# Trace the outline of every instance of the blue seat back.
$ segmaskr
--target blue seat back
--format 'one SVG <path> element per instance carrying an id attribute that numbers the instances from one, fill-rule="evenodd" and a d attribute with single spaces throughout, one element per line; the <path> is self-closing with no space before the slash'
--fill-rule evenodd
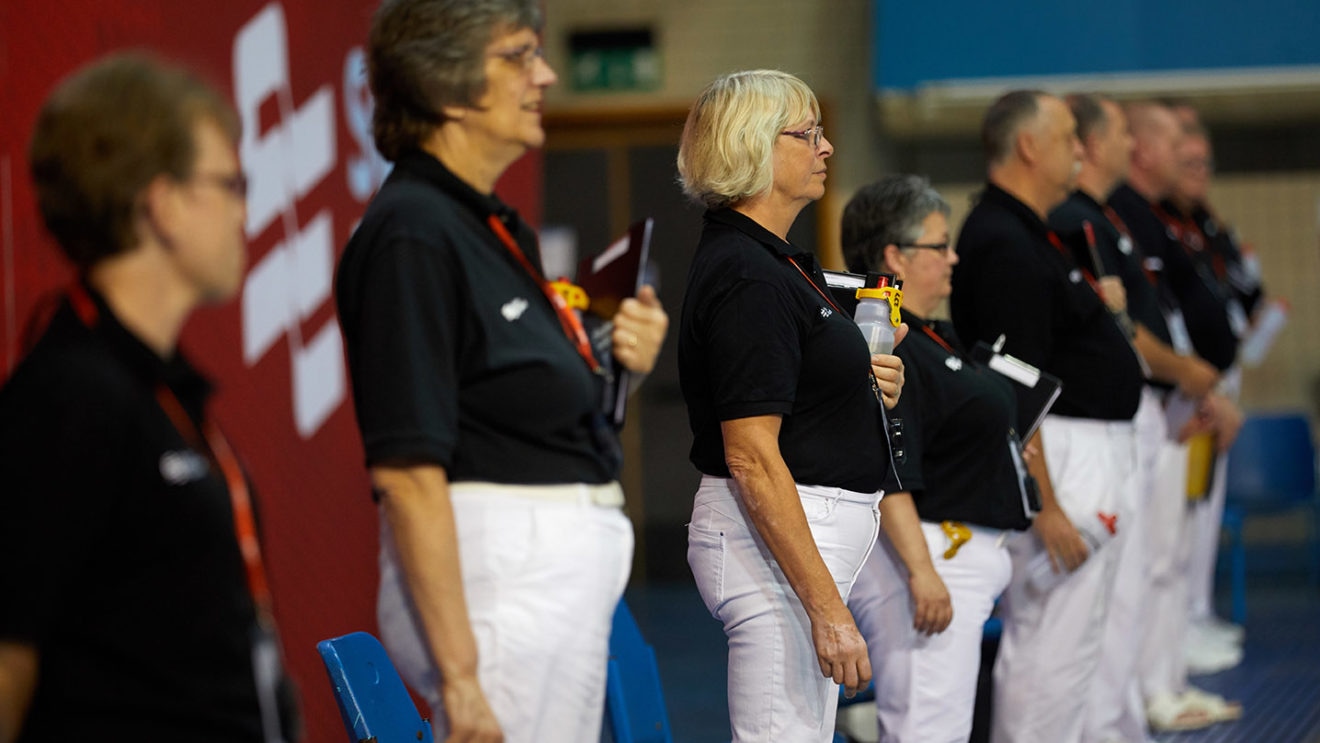
<path id="1" fill-rule="evenodd" d="M 606 698 L 607 716 L 614 743 L 673 743 L 655 655 L 650 645 L 646 642 L 625 602 L 621 599 L 615 610 L 609 649 Z"/>
<path id="2" fill-rule="evenodd" d="M 322 641 L 317 645 L 331 682 L 346 730 L 352 743 L 374 740 L 379 743 L 433 743 L 434 739 L 430 723 L 422 717 L 383 647 L 375 637 L 366 632 L 355 632 L 344 636 Z"/>
<path id="3" fill-rule="evenodd" d="M 1229 501 L 1249 509 L 1262 506 L 1282 506 L 1304 502 L 1315 497 L 1316 489 L 1316 452 L 1308 419 L 1303 414 L 1282 414 L 1256 415 L 1248 416 L 1229 454 L 1227 469 L 1227 496 Z"/>

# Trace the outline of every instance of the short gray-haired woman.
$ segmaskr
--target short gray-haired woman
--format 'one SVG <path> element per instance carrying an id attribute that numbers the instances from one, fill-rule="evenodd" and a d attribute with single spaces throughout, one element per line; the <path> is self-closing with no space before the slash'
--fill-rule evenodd
<path id="1" fill-rule="evenodd" d="M 691 459 L 703 475 L 689 528 L 689 562 L 705 604 L 729 636 L 729 704 L 734 741 L 827 741 L 832 738 L 838 683 L 854 690 L 866 686 L 871 672 L 865 645 L 844 602 L 876 535 L 878 501 L 891 469 L 883 430 L 881 392 L 891 405 L 901 390 L 902 368 L 896 356 L 872 356 L 851 318 L 834 306 L 814 255 L 787 242 L 788 231 L 802 208 L 823 195 L 827 160 L 834 150 L 823 134 L 817 100 L 803 81 L 780 71 L 761 70 L 723 75 L 707 87 L 690 110 L 677 161 L 685 193 L 708 207 L 703 232 L 688 278 L 679 341 L 680 379 L 694 436 Z"/>
<path id="2" fill-rule="evenodd" d="M 951 290 L 950 277 L 958 258 L 949 235 L 949 206 L 923 177 L 897 174 L 861 188 L 846 206 L 842 223 L 843 252 L 850 272 L 890 272 L 904 281 L 902 315 L 912 332 L 897 353 L 905 363 L 906 387 L 894 415 L 902 417 L 908 460 L 899 469 L 905 490 L 887 495 L 881 507 L 884 531 L 858 579 L 848 603 L 867 641 L 875 676 L 876 704 L 882 740 L 891 743 L 966 741 L 970 735 L 983 625 L 1012 572 L 1003 537 L 1007 530 L 1027 528 L 1030 522 L 1023 509 L 1020 450 L 1010 434 L 1016 420 L 1015 394 L 1006 379 L 968 359 L 950 324 L 933 320 L 932 315 Z"/>
<path id="3" fill-rule="evenodd" d="M 544 92 L 557 78 L 541 55 L 537 0 L 386 0 L 373 19 L 368 54 L 377 147 L 395 168 L 368 208 L 340 263 L 336 293 L 352 376 L 355 406 L 382 521 L 378 615 L 382 638 L 402 673 L 438 713 L 439 740 L 581 743 L 599 738 L 610 618 L 628 577 L 633 545 L 632 529 L 622 512 L 617 437 L 601 413 L 601 369 L 575 317 L 544 280 L 534 232 L 492 193 L 496 181 L 510 164 L 545 138 L 540 119 Z M 614 328 L 614 355 L 627 369 L 646 373 L 654 362 L 668 321 L 652 290 L 623 301 Z"/>

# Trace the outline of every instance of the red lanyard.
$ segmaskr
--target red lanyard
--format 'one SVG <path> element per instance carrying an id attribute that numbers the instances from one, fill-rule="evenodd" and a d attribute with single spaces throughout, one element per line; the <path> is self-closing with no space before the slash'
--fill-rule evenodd
<path id="1" fill-rule="evenodd" d="M 1067 259 L 1071 258 L 1066 248 L 1059 237 L 1051 230 L 1048 234 L 1048 238 L 1052 245 Z M 1078 267 L 1093 290 L 1098 296 L 1102 296 L 1098 282 L 1092 273 L 1084 267 Z"/>
<path id="2" fill-rule="evenodd" d="M 933 340 L 948 353 L 955 356 L 959 356 L 959 354 L 942 338 L 927 325 L 923 324 L 922 327 L 923 332 Z"/>
<path id="3" fill-rule="evenodd" d="M 1126 238 L 1131 242 L 1139 257 L 1142 271 L 1148 282 L 1153 287 L 1158 287 L 1159 281 L 1157 274 L 1146 265 L 1143 253 L 1133 239 L 1127 225 L 1113 208 L 1106 204 L 1102 206 L 1103 212 L 1112 225 Z"/>
<path id="4" fill-rule="evenodd" d="M 568 305 L 567 302 L 533 266 L 522 250 L 497 216 L 493 214 L 488 217 L 488 225 L 509 251 L 539 287 L 556 312 L 564 332 L 593 373 L 601 371 L 601 366 L 594 356 L 588 336 L 579 318 Z"/>
<path id="5" fill-rule="evenodd" d="M 271 607 L 271 594 L 263 565 L 249 490 L 238 461 L 227 440 L 216 425 L 208 419 L 204 420 L 200 431 L 185 411 L 175 395 L 165 384 L 156 387 L 156 399 L 176 429 L 192 448 L 199 451 L 210 451 L 213 462 L 222 473 L 229 491 L 236 535 L 245 567 L 248 586 L 262 618 L 268 617 Z"/>
<path id="6" fill-rule="evenodd" d="M 787 257 L 788 260 L 808 282 L 836 312 L 842 313 L 842 311 L 829 295 L 820 288 L 810 276 L 800 266 L 793 257 Z"/>
<path id="7" fill-rule="evenodd" d="M 158 383 L 155 391 L 156 399 L 176 430 L 195 451 L 211 453 L 210 459 L 224 477 L 230 497 L 235 533 L 245 568 L 247 584 L 257 610 L 259 621 L 268 621 L 271 614 L 272 601 L 267 578 L 263 564 L 249 489 L 236 456 L 218 427 L 210 419 L 205 420 L 200 431 L 184 410 L 174 393 L 164 383 Z M 98 313 L 95 303 L 78 282 L 68 291 L 71 305 L 82 322 L 89 328 L 96 326 Z"/>

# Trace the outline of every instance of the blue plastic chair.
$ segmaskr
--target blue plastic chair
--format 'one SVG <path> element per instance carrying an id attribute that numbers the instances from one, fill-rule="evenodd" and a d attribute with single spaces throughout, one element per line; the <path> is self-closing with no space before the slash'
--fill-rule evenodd
<path id="1" fill-rule="evenodd" d="M 1308 556 L 1312 581 L 1320 579 L 1320 501 L 1316 486 L 1316 450 L 1308 418 L 1299 412 L 1267 415 L 1252 415 L 1247 418 L 1228 456 L 1225 507 L 1223 525 L 1229 536 L 1230 548 L 1233 620 L 1241 625 L 1246 620 L 1246 558 L 1243 531 L 1246 520 L 1253 515 L 1280 513 L 1295 510 L 1307 511 L 1311 518 Z"/>
<path id="2" fill-rule="evenodd" d="M 646 642 L 625 602 L 620 600 L 615 610 L 610 641 L 606 691 L 606 716 L 614 743 L 673 743 L 655 654 L 651 646 Z"/>
<path id="3" fill-rule="evenodd" d="M 383 647 L 375 637 L 365 632 L 355 632 L 344 636 L 322 641 L 317 646 L 331 681 L 344 725 L 352 743 L 435 743 L 430 721 L 422 717 Z"/>

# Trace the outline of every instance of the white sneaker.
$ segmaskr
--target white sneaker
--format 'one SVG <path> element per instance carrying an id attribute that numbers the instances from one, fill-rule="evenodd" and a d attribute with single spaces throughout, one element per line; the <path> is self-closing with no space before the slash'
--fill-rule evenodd
<path id="1" fill-rule="evenodd" d="M 1191 675 L 1204 675 L 1216 673 L 1235 667 L 1241 662 L 1243 655 L 1242 647 L 1233 644 L 1199 638 L 1189 632 L 1184 645 L 1184 655 L 1187 673 Z"/>
<path id="2" fill-rule="evenodd" d="M 1212 613 L 1194 620 L 1189 624 L 1198 631 L 1215 638 L 1231 643 L 1241 645 L 1245 637 L 1245 630 L 1243 626 L 1224 619 Z"/>
<path id="3" fill-rule="evenodd" d="M 876 743 L 879 739 L 878 721 L 875 702 L 863 702 L 839 708 L 836 719 L 836 731 L 841 732 L 859 743 Z"/>

